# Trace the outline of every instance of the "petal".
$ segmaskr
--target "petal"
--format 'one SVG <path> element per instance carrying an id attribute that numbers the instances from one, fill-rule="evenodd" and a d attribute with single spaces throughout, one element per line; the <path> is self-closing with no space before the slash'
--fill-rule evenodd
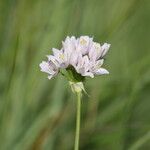
<path id="1" fill-rule="evenodd" d="M 77 64 L 78 58 L 78 54 L 75 50 L 74 53 L 73 51 L 70 57 L 69 64 L 73 65 L 71 66 L 76 66 Z"/>
<path id="2" fill-rule="evenodd" d="M 60 50 L 53 48 L 52 51 L 53 49 L 53 53 L 55 57 L 55 58 L 59 63 L 59 65 L 58 66 L 62 68 L 66 68 L 68 63 L 67 62 L 67 58 L 65 54 L 64 54 L 62 50 Z M 56 65 L 57 65 L 57 64 L 56 63 Z"/>
<path id="3" fill-rule="evenodd" d="M 85 68 L 83 67 L 79 67 L 81 68 L 75 68 L 77 72 L 81 74 L 82 76 L 85 72 Z"/>
<path id="4" fill-rule="evenodd" d="M 85 76 L 90 76 L 88 77 L 94 78 L 94 77 L 93 73 L 90 72 L 86 72 L 82 75 Z"/>
<path id="5" fill-rule="evenodd" d="M 101 68 L 95 71 L 96 76 L 97 75 L 109 74 L 109 73 L 106 69 L 102 68 Z"/>
<path id="6" fill-rule="evenodd" d="M 54 74 L 55 73 L 49 65 L 49 63 L 44 61 L 41 61 L 43 62 L 39 64 L 40 67 L 42 72 L 45 72 L 49 74 Z"/>
<path id="7" fill-rule="evenodd" d="M 95 61 L 100 57 L 102 49 L 101 48 L 100 44 L 95 42 L 94 41 L 89 51 L 89 56 L 90 60 Z"/>
<path id="8" fill-rule="evenodd" d="M 49 75 L 48 77 L 49 81 L 53 76 L 54 75 Z"/>
<path id="9" fill-rule="evenodd" d="M 78 51 L 81 51 L 83 55 L 87 54 L 89 51 L 91 44 L 93 40 L 93 39 L 88 36 L 81 36 L 78 40 L 78 49 L 77 47 Z"/>
<path id="10" fill-rule="evenodd" d="M 78 57 L 77 63 L 77 67 L 81 68 L 83 65 L 83 58 L 81 52 L 79 52 Z"/>
<path id="11" fill-rule="evenodd" d="M 82 45 L 88 45 L 90 41 L 94 41 L 92 40 L 94 39 L 88 36 L 80 36 L 79 40 L 79 44 Z"/>
<path id="12" fill-rule="evenodd" d="M 110 44 L 104 43 L 102 46 L 102 52 L 100 58 L 101 56 L 101 58 L 105 56 L 108 51 L 110 47 Z"/>
<path id="13" fill-rule="evenodd" d="M 70 53 L 76 49 L 77 41 L 75 37 L 73 35 L 71 38 L 69 37 L 66 38 L 64 42 L 62 42 L 63 46 L 64 53 L 65 52 L 66 52 L 70 54 Z"/>
<path id="14" fill-rule="evenodd" d="M 57 69 L 60 65 L 56 57 L 51 55 L 47 55 L 48 60 L 52 62 L 56 67 Z"/>
<path id="15" fill-rule="evenodd" d="M 89 59 L 87 55 L 83 57 L 83 62 L 85 64 L 83 64 L 86 72 L 87 71 L 89 70 Z"/>
<path id="16" fill-rule="evenodd" d="M 99 59 L 101 60 L 96 61 L 95 68 L 98 69 L 103 65 L 104 59 Z"/>
<path id="17" fill-rule="evenodd" d="M 52 51 L 53 51 L 53 55 L 56 57 L 57 57 L 63 52 L 55 48 L 53 48 Z"/>
<path id="18" fill-rule="evenodd" d="M 95 61 L 96 59 L 96 52 L 92 47 L 89 51 L 89 57 L 91 61 Z"/>

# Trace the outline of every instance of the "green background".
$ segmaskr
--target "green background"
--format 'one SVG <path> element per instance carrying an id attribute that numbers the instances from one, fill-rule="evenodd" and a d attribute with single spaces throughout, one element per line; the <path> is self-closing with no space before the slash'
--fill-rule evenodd
<path id="1" fill-rule="evenodd" d="M 93 36 L 95 41 L 103 43 L 106 42 L 111 43 L 111 48 L 106 58 L 104 67 L 109 70 L 110 75 L 96 77 L 93 79 L 87 79 L 85 85 L 86 90 L 90 96 L 84 95 L 82 102 L 82 115 L 80 141 L 80 150 L 150 150 L 150 50 L 149 46 L 150 42 L 150 0 L 0 0 L 0 150 L 72 150 L 74 145 L 76 102 L 75 96 L 71 91 L 67 81 L 60 75 L 49 81 L 46 74 L 40 72 L 39 64 L 42 60 L 46 60 L 45 55 L 50 54 L 52 47 L 61 48 L 61 42 L 68 35 L 76 35 L 74 36 L 86 35 Z"/>

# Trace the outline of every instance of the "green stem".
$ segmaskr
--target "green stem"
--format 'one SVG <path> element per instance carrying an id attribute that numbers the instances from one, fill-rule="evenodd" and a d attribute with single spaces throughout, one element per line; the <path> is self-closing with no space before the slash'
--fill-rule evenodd
<path id="1" fill-rule="evenodd" d="M 80 123 L 81 109 L 81 92 L 77 92 L 77 108 L 76 121 L 76 128 L 75 141 L 74 150 L 79 150 L 79 144 L 80 130 Z"/>

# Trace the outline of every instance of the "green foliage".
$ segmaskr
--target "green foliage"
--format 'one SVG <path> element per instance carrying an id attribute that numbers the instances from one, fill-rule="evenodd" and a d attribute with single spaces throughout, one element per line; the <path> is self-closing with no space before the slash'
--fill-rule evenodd
<path id="1" fill-rule="evenodd" d="M 88 78 L 85 82 L 85 86 L 86 90 L 90 96 L 84 95 L 82 102 L 82 110 L 81 131 L 80 150 L 150 150 L 150 119 L 149 115 L 150 107 L 150 52 L 149 48 L 150 22 L 150 1 L 146 0 L 62 0 L 0 0 L 0 98 L 0 150 L 72 150 L 74 144 L 76 104 L 76 100 L 70 89 L 69 85 L 64 77 L 60 75 L 51 80 L 47 80 L 47 75 L 41 72 L 38 65 L 44 58 L 46 59 L 45 55 L 50 54 L 52 47 L 61 47 L 61 41 L 68 35 L 76 35 L 74 36 L 87 35 L 94 36 L 95 41 L 104 43 L 105 41 L 112 44 L 105 61 L 105 67 L 110 71 L 110 75 L 104 76 L 99 76 L 93 79 Z"/>
<path id="2" fill-rule="evenodd" d="M 81 82 L 85 81 L 85 77 L 81 76 L 80 74 L 76 72 L 73 66 L 70 66 L 66 69 L 61 69 L 61 71 L 60 71 L 63 76 L 66 77 L 67 80 L 73 82 Z"/>

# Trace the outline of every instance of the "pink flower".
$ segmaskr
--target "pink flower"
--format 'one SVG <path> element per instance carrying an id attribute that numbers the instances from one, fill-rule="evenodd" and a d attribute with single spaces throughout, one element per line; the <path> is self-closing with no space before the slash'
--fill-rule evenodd
<path id="1" fill-rule="evenodd" d="M 82 76 L 88 76 L 93 78 L 95 76 L 93 75 L 98 75 L 109 74 L 109 72 L 105 69 L 100 66 L 102 66 L 104 61 L 103 57 L 105 56 L 108 51 L 110 47 L 110 44 L 105 43 L 101 46 L 100 44 L 93 41 L 93 38 L 91 38 L 87 36 L 82 36 L 79 38 L 75 38 L 73 35 L 72 37 L 68 37 L 62 42 L 62 46 L 61 50 L 56 49 L 54 48 L 52 49 L 53 53 L 53 55 L 48 55 L 48 60 L 47 62 L 43 61 L 40 65 L 41 69 L 41 71 L 45 72 L 49 74 L 48 78 L 50 79 L 56 75 L 58 74 L 59 70 L 64 69 L 66 69 L 71 66 L 75 69 L 76 72 Z"/>

